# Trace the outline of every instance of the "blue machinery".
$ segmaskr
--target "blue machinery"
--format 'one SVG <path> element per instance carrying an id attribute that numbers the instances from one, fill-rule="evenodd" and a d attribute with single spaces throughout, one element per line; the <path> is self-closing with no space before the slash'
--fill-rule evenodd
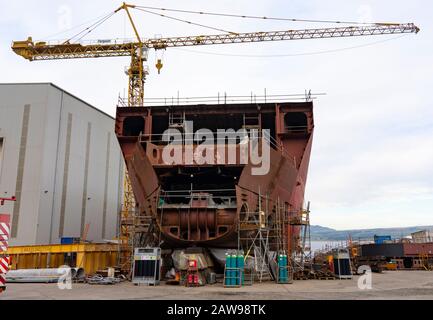
<path id="1" fill-rule="evenodd" d="M 245 278 L 245 258 L 242 253 L 237 251 L 233 251 L 226 254 L 226 259 L 224 275 L 224 287 L 240 287 L 246 285 Z M 290 267 L 288 262 L 288 258 L 287 254 L 282 253 L 277 256 L 277 260 L 276 281 L 279 284 L 286 284 L 291 283 L 290 275 L 289 271 Z M 252 285 L 252 281 L 247 283 Z"/>
<path id="2" fill-rule="evenodd" d="M 277 283 L 281 284 L 285 284 L 290 283 L 289 274 L 289 269 L 288 258 L 287 254 L 279 254 L 277 258 L 278 265 L 277 276 Z"/>
<path id="3" fill-rule="evenodd" d="M 226 253 L 226 260 L 224 276 L 224 287 L 240 287 L 245 284 L 245 268 L 244 255 L 239 252 L 235 252 L 231 253 Z"/>

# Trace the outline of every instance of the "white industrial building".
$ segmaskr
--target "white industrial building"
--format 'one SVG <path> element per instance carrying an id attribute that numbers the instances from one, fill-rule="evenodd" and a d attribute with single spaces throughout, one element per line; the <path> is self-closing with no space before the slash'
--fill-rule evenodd
<path id="1" fill-rule="evenodd" d="M 16 196 L 18 201 L 0 206 L 0 212 L 11 213 L 11 245 L 56 244 L 63 237 L 82 237 L 87 231 L 87 240 L 97 242 L 107 239 L 112 239 L 117 235 L 118 221 L 118 213 L 121 206 L 124 163 L 114 129 L 115 122 L 113 118 L 63 90 L 50 83 L 36 84 L 0 84 L 0 197 Z"/>
<path id="2" fill-rule="evenodd" d="M 412 242 L 415 243 L 429 243 L 433 242 L 433 230 L 420 230 L 422 231 L 418 231 L 411 234 Z"/>

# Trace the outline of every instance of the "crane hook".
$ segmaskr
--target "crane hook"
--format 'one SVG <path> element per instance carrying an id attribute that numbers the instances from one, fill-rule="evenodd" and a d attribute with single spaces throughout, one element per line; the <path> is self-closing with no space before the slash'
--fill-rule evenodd
<path id="1" fill-rule="evenodd" d="M 162 73 L 161 72 L 161 70 L 163 67 L 162 59 L 158 59 L 156 65 L 157 71 L 158 69 L 158 74 Z"/>

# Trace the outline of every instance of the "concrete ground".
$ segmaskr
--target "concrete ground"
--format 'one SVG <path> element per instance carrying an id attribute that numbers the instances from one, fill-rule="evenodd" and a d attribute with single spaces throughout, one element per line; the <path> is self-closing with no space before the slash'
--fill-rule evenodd
<path id="1" fill-rule="evenodd" d="M 145 300 L 152 299 L 161 300 L 170 299 L 174 300 L 219 299 L 223 300 L 238 299 L 242 300 L 291 299 L 427 299 L 433 299 L 433 272 L 423 271 L 388 271 L 381 274 L 372 274 L 372 290 L 359 290 L 358 285 L 359 276 L 355 276 L 352 280 L 304 280 L 296 281 L 292 284 L 280 285 L 271 282 L 238 288 L 223 288 L 221 284 L 212 285 L 198 288 L 188 288 L 177 286 L 170 286 L 163 284 L 157 287 L 137 286 L 127 282 L 112 286 L 80 284 L 73 284 L 72 290 L 59 290 L 56 284 L 9 284 L 7 290 L 0 295 L 0 300 L 17 299 L 73 300 L 77 299 L 92 300 L 106 299 L 111 300 L 123 299 L 132 300 Z"/>

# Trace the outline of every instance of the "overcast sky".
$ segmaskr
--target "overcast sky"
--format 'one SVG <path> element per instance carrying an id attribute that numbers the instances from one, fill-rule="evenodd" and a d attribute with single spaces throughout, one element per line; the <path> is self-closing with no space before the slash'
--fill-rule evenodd
<path id="1" fill-rule="evenodd" d="M 427 1 L 353 1 L 221 0 L 217 1 L 187 0 L 146 1 L 135 0 L 135 4 L 171 8 L 239 14 L 307 19 L 416 23 L 422 30 L 416 35 L 312 40 L 170 49 L 164 53 L 162 74 L 158 76 L 155 66 L 156 53 L 149 54 L 150 75 L 145 88 L 146 97 L 177 97 L 178 90 L 182 97 L 213 95 L 224 92 L 234 95 L 262 94 L 266 87 L 268 94 L 302 93 L 306 89 L 327 94 L 315 100 L 315 135 L 306 198 L 311 201 L 312 223 L 341 229 L 425 225 L 433 225 L 433 62 L 432 2 Z M 23 40 L 30 35 L 35 39 L 65 39 L 84 28 L 84 24 L 108 13 L 120 5 L 120 1 L 104 0 L 81 1 L 25 0 L 3 2 L 0 14 L 0 82 L 52 82 L 106 112 L 114 116 L 118 95 L 123 93 L 127 85 L 124 69 L 129 63 L 128 58 L 35 62 L 31 63 L 13 54 L 10 48 L 11 40 Z M 172 13 L 173 16 L 231 31 L 263 31 L 328 26 L 332 25 L 250 20 L 198 16 Z M 139 12 L 133 12 L 142 37 L 196 35 L 216 32 Z M 134 36 L 124 14 L 119 13 L 85 39 L 128 38 Z M 64 30 L 81 25 L 69 32 Z"/>

